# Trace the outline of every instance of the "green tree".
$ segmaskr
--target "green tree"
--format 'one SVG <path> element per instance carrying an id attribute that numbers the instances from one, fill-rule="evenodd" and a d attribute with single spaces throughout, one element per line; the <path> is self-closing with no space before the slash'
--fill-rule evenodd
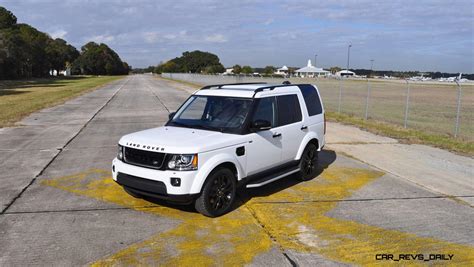
<path id="1" fill-rule="evenodd" d="M 233 66 L 233 73 L 238 75 L 239 74 L 242 72 L 242 67 L 239 65 L 237 64 Z"/>
<path id="2" fill-rule="evenodd" d="M 118 54 L 105 44 L 98 44 L 94 42 L 89 42 L 81 48 L 81 54 L 76 60 L 74 69 L 79 69 L 81 74 L 98 75 L 114 75 L 127 74 L 129 71 L 129 66 L 122 61 L 118 55 Z"/>
<path id="3" fill-rule="evenodd" d="M 266 75 L 270 75 L 274 73 L 276 70 L 277 69 L 273 66 L 266 66 L 263 71 L 264 71 L 264 72 Z"/>
<path id="4" fill-rule="evenodd" d="M 242 71 L 240 71 L 244 74 L 252 74 L 253 72 L 253 71 L 252 67 L 251 67 L 247 65 L 246 65 L 242 67 Z"/>
<path id="5" fill-rule="evenodd" d="M 0 29 L 10 28 L 11 27 L 17 23 L 17 19 L 15 15 L 10 11 L 4 8 L 5 7 L 0 7 Z"/>
<path id="6" fill-rule="evenodd" d="M 197 73 L 208 72 L 213 73 L 224 72 L 225 70 L 218 57 L 218 56 L 208 52 L 204 52 L 196 50 L 191 52 L 187 51 L 183 53 L 181 57 L 177 57 L 169 61 L 174 63 L 174 65 L 167 65 L 165 69 L 160 70 L 163 72 L 186 72 Z M 163 64 L 166 65 L 167 63 Z"/>
<path id="7" fill-rule="evenodd" d="M 80 54 L 75 47 L 70 45 L 63 39 L 58 38 L 56 39 L 51 39 L 48 44 L 46 48 L 46 52 L 47 52 L 50 59 L 51 67 L 54 70 L 58 72 L 66 69 L 66 66 L 78 58 Z"/>
<path id="8" fill-rule="evenodd" d="M 331 67 L 330 70 L 331 73 L 334 74 L 337 72 L 341 71 L 342 69 L 336 66 L 335 67 Z"/>

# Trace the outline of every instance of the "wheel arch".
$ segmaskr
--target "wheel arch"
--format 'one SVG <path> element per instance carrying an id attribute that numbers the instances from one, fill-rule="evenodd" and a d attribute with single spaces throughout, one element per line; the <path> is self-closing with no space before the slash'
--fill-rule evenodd
<path id="1" fill-rule="evenodd" d="M 296 156 L 295 159 L 295 160 L 299 160 L 301 157 L 303 152 L 307 145 L 311 143 L 315 144 L 319 151 L 321 149 L 320 144 L 320 142 L 318 136 L 315 134 L 309 134 L 307 135 L 306 135 L 301 143 Z"/>
<path id="2" fill-rule="evenodd" d="M 199 172 L 196 176 L 192 185 L 191 189 L 191 193 L 200 193 L 205 182 L 211 173 L 218 168 L 223 167 L 230 169 L 234 174 L 236 182 L 241 178 L 243 174 L 243 170 L 238 160 L 223 154 L 216 156 L 206 162 Z"/>

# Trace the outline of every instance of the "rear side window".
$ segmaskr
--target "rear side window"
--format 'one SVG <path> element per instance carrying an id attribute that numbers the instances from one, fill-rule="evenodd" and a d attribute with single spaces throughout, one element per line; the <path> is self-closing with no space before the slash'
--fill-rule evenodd
<path id="1" fill-rule="evenodd" d="M 297 122 L 302 120 L 301 108 L 300 107 L 297 95 L 295 94 L 291 95 L 277 96 L 278 116 L 278 126 L 281 126 Z"/>
<path id="2" fill-rule="evenodd" d="M 322 113 L 322 106 L 318 95 L 315 88 L 313 86 L 309 85 L 300 85 L 299 87 L 304 98 L 307 109 L 309 116 L 317 115 Z"/>

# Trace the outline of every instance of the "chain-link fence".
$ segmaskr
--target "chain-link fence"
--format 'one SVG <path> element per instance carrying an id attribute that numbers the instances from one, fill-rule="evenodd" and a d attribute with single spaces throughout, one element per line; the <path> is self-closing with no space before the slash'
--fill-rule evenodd
<path id="1" fill-rule="evenodd" d="M 474 83 L 465 83 L 426 81 L 422 82 L 403 80 L 365 79 L 307 78 L 288 78 L 208 75 L 180 73 L 163 73 L 162 77 L 190 82 L 202 85 L 228 83 L 251 82 L 264 82 L 280 84 L 286 79 L 293 83 L 308 83 L 315 84 L 321 93 L 325 107 L 328 111 L 345 113 L 367 119 L 373 119 L 399 125 L 403 127 L 417 129 L 433 133 L 439 133 L 474 142 Z"/>

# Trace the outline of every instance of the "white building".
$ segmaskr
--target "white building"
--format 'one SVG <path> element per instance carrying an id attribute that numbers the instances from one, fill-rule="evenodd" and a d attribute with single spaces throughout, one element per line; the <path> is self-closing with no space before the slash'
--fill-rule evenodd
<path id="1" fill-rule="evenodd" d="M 355 76 L 357 75 L 353 72 L 348 70 L 342 70 L 338 72 L 337 71 L 335 75 L 340 77 L 345 76 Z"/>
<path id="2" fill-rule="evenodd" d="M 281 75 L 285 76 L 288 75 L 289 71 L 288 67 L 286 66 L 282 66 L 284 67 L 278 68 L 276 72 L 273 73 L 277 75 Z"/>
<path id="3" fill-rule="evenodd" d="M 308 60 L 308 62 L 307 66 L 299 69 L 295 71 L 296 75 L 299 77 L 312 77 L 310 78 L 316 77 L 325 76 L 329 75 L 330 72 L 325 70 L 321 68 L 318 68 L 314 66 L 312 66 L 311 61 L 312 60 Z"/>

